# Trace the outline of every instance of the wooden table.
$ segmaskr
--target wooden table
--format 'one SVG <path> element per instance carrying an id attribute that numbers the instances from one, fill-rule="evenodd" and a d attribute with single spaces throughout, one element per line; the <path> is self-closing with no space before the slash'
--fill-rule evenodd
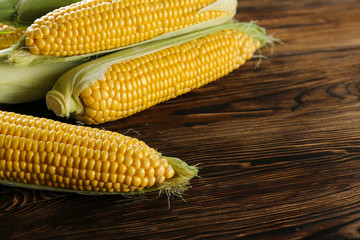
<path id="1" fill-rule="evenodd" d="M 272 54 L 269 47 L 261 52 L 269 58 L 263 60 L 259 68 L 254 70 L 257 60 L 251 60 L 244 66 L 225 77 L 202 88 L 125 119 L 98 126 L 140 138 L 166 155 L 178 157 L 193 165 L 201 164 L 200 178 L 192 179 L 192 188 L 185 193 L 184 199 L 173 197 L 169 209 L 167 197 L 152 193 L 137 197 L 107 196 L 88 196 L 32 190 L 0 186 L 0 239 L 236 239 L 359 239 L 360 217 L 360 0 L 304 0 L 300 1 L 262 0 L 240 0 L 236 19 L 243 21 L 258 20 L 258 24 L 266 28 L 285 43 L 276 45 Z M 43 100 L 34 104 L 2 105 L 0 109 L 56 119 L 46 108 Z M 60 119 L 69 122 L 76 121 Z"/>

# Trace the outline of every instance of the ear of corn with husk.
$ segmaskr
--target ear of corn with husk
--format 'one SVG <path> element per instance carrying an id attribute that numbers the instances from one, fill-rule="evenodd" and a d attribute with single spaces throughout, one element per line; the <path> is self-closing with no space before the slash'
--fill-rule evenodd
<path id="1" fill-rule="evenodd" d="M 267 36 L 264 29 L 253 23 L 230 23 L 176 37 L 146 44 L 114 53 L 78 66 L 67 72 L 57 81 L 53 88 L 47 95 L 46 100 L 48 108 L 52 110 L 59 116 L 72 116 L 87 124 L 97 124 L 115 120 L 125 117 L 167 100 L 178 96 L 198 87 L 215 80 L 237 68 L 251 58 L 254 52 L 262 46 L 271 41 L 271 37 Z"/>
<path id="2" fill-rule="evenodd" d="M 153 41 L 177 36 L 227 22 L 236 14 L 237 0 L 192 0 L 186 1 L 164 0 L 131 1 L 113 0 L 85 0 L 55 10 L 38 19 L 28 28 L 24 37 L 13 47 L 15 51 L 9 54 L 9 59 L 14 63 L 24 65 L 35 64 L 41 62 L 68 61 L 111 52 Z"/>
<path id="3" fill-rule="evenodd" d="M 142 141 L 113 132 L 87 127 L 67 124 L 48 119 L 0 111 L 0 183 L 12 186 L 17 186 L 36 189 L 73 192 L 83 194 L 137 194 L 152 191 L 163 191 L 169 194 L 179 195 L 188 188 L 189 180 L 197 175 L 198 169 L 176 158 L 165 157 Z"/>

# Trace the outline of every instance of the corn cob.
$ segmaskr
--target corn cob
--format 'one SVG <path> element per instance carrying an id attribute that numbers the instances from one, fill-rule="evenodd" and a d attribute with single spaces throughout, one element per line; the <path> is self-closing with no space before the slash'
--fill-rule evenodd
<path id="1" fill-rule="evenodd" d="M 66 59 L 56 60 L 52 61 L 67 61 L 77 57 L 85 57 L 97 54 L 106 53 L 146 42 L 167 38 L 175 36 L 227 22 L 235 15 L 237 0 L 188 0 L 184 1 L 168 0 L 148 0 L 144 1 L 114 0 L 85 0 L 55 10 L 36 20 L 26 31 L 26 36 L 15 49 L 26 47 L 33 56 L 28 56 L 28 62 L 38 59 L 53 57 Z M 17 58 L 15 53 L 11 60 L 21 64 L 26 60 Z M 19 58 L 24 58 L 24 52 Z"/>
<path id="2" fill-rule="evenodd" d="M 123 118 L 148 108 L 156 104 L 178 96 L 200 87 L 225 75 L 237 68 L 251 58 L 254 52 L 266 43 L 270 38 L 265 34 L 265 30 L 252 23 L 236 23 L 223 25 L 171 39 L 166 40 L 121 52 L 112 54 L 77 67 L 64 74 L 57 82 L 47 96 L 47 106 L 59 116 L 72 116 L 87 124 L 98 124 Z"/>
<path id="3" fill-rule="evenodd" d="M 190 166 L 178 159 L 161 156 L 157 151 L 149 147 L 142 141 L 114 132 L 87 127 L 67 124 L 48 119 L 0 111 L 0 183 L 16 186 L 48 190 L 69 191 L 86 194 L 107 193 L 137 193 L 158 190 L 163 190 L 170 193 L 174 190 L 177 195 L 185 190 L 189 180 L 197 174 L 197 169 Z"/>
<path id="4" fill-rule="evenodd" d="M 17 42 L 23 35 L 26 29 L 27 28 L 19 28 L 17 29 L 7 25 L 0 23 L 0 50 L 3 49 L 9 48 L 9 47 Z"/>

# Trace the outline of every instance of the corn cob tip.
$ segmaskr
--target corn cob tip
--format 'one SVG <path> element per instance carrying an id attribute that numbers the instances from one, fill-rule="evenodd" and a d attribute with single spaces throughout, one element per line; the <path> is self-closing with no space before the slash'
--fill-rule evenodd
<path id="1" fill-rule="evenodd" d="M 46 95 L 45 99 L 48 110 L 50 110 L 54 112 L 56 116 L 66 117 L 70 117 L 70 112 L 69 109 L 75 109 L 71 114 L 80 114 L 80 113 L 83 109 L 81 105 L 77 102 L 72 99 L 69 101 L 66 100 L 70 99 L 60 92 L 52 90 L 50 90 Z"/>
<path id="2" fill-rule="evenodd" d="M 182 197 L 182 195 L 190 186 L 190 185 L 189 181 L 193 178 L 197 176 L 198 176 L 199 169 L 195 166 L 190 166 L 185 162 L 177 158 L 172 157 L 168 157 L 162 156 L 162 158 L 165 158 L 175 171 L 175 176 L 167 180 L 160 186 L 159 185 L 160 194 L 164 192 L 169 198 L 173 195 L 180 197 Z"/>
<path id="3" fill-rule="evenodd" d="M 53 97 L 48 95 L 47 97 L 46 95 L 46 102 L 48 110 L 50 110 L 54 112 L 57 116 L 61 116 L 63 111 L 62 109 L 62 105 Z"/>

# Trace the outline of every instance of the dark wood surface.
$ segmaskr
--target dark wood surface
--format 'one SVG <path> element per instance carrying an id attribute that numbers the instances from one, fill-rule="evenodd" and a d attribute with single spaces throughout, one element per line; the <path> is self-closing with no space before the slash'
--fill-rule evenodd
<path id="1" fill-rule="evenodd" d="M 185 200 L 176 197 L 171 199 L 169 209 L 166 196 L 158 196 L 156 192 L 137 197 L 107 196 L 88 196 L 32 190 L 0 186 L 0 239 L 249 239 L 360 239 L 360 126 L 360 0 L 303 0 L 299 1 L 261 0 L 240 0 L 236 18 L 242 21 L 258 20 L 258 24 L 265 27 L 285 44 L 276 44 L 272 54 L 269 47 L 261 52 L 269 58 L 263 60 L 259 68 L 254 70 L 257 60 L 251 60 L 244 66 L 225 77 L 202 88 L 125 119 L 98 126 L 140 138 L 166 155 L 179 157 L 190 164 L 201 164 L 200 178 L 192 179 L 192 187 L 183 196 Z M 51 112 L 47 111 L 43 100 L 34 104 L 0 105 L 1 109 L 56 119 Z M 71 120 L 60 120 L 75 123 Z"/>

